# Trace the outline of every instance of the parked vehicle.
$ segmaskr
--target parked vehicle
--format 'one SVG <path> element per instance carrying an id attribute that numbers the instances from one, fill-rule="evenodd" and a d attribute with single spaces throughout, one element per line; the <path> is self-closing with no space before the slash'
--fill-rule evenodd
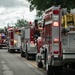
<path id="1" fill-rule="evenodd" d="M 20 33 L 18 29 L 16 28 L 8 28 L 7 33 L 8 33 L 7 37 L 8 39 L 7 38 L 8 44 L 8 52 L 10 52 L 11 53 L 16 51 L 16 50 L 20 51 L 21 42 Z"/>
<path id="2" fill-rule="evenodd" d="M 32 26 L 25 26 L 27 27 L 23 27 L 21 30 L 21 54 L 22 58 L 24 56 L 26 56 L 27 59 L 34 58 L 35 58 L 37 53 L 37 49 L 34 37 L 34 27 Z"/>
<path id="3" fill-rule="evenodd" d="M 0 48 L 2 49 L 3 48 L 7 48 L 6 39 L 6 35 L 4 33 L 0 33 Z"/>
<path id="4" fill-rule="evenodd" d="M 62 8 L 59 6 L 53 6 L 51 7 L 45 11 L 43 18 L 44 23 L 43 25 L 44 29 L 44 33 L 43 36 L 40 37 L 43 38 L 39 40 L 43 43 L 42 44 L 40 48 L 40 52 L 38 52 L 36 56 L 37 66 L 41 68 L 41 67 L 45 67 L 47 72 L 47 75 L 54 75 L 55 72 L 55 75 L 61 75 L 61 73 L 63 69 L 63 67 L 65 68 L 69 67 L 67 68 L 75 68 L 75 24 L 74 19 L 72 15 L 73 14 L 68 14 L 68 17 L 66 12 L 65 16 L 66 14 L 65 19 L 62 20 Z M 40 44 L 39 42 L 38 46 Z M 38 39 L 37 41 L 39 41 Z"/>

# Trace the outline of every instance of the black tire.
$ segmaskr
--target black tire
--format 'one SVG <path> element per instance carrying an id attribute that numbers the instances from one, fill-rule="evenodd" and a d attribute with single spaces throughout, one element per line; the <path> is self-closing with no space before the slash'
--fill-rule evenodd
<path id="1" fill-rule="evenodd" d="M 1 47 L 0 47 L 1 50 L 3 48 Z"/>
<path id="2" fill-rule="evenodd" d="M 56 67 L 58 66 L 48 66 L 47 75 L 62 75 L 63 68 L 60 66 Z"/>
<path id="3" fill-rule="evenodd" d="M 9 49 L 9 52 L 12 53 L 12 49 Z"/>
<path id="4" fill-rule="evenodd" d="M 74 69 L 75 69 L 75 62 L 71 64 L 71 68 Z"/>
<path id="5" fill-rule="evenodd" d="M 47 75 L 53 75 L 54 74 L 53 69 L 51 66 L 48 66 Z"/>
<path id="6" fill-rule="evenodd" d="M 26 47 L 26 52 L 25 56 L 26 54 L 26 59 L 29 60 L 29 54 L 27 52 L 27 44 Z"/>
<path id="7" fill-rule="evenodd" d="M 8 47 L 8 51 L 9 53 L 9 49 Z"/>
<path id="8" fill-rule="evenodd" d="M 55 70 L 55 75 L 62 75 L 63 68 L 60 66 L 58 67 L 56 67 Z"/>
<path id="9" fill-rule="evenodd" d="M 43 68 L 43 63 L 42 62 L 38 62 L 37 64 L 38 68 Z"/>
<path id="10" fill-rule="evenodd" d="M 25 56 L 25 52 L 23 52 L 22 47 L 21 45 L 20 48 L 21 57 L 24 57 Z"/>
<path id="11" fill-rule="evenodd" d="M 29 55 L 30 54 L 26 53 L 26 59 L 29 60 Z"/>
<path id="12" fill-rule="evenodd" d="M 23 51 L 21 49 L 21 57 L 24 57 L 25 56 Z"/>

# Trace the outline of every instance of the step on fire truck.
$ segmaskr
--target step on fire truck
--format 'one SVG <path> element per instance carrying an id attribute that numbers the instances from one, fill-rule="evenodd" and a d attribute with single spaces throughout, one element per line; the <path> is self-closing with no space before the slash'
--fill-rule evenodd
<path id="1" fill-rule="evenodd" d="M 44 19 L 44 23 L 43 25 L 44 29 L 44 33 L 41 40 L 42 44 L 42 47 L 40 47 L 40 51 L 39 54 L 38 52 L 36 56 L 37 66 L 41 68 L 41 67 L 45 67 L 47 72 L 47 75 L 61 75 L 63 68 L 75 68 L 75 26 L 74 19 L 72 15 L 73 14 L 66 15 L 64 20 L 63 18 L 63 23 L 62 21 L 62 8 L 59 6 L 52 6 L 52 7 L 46 10 L 44 16 L 43 21 Z M 65 23 L 64 21 L 65 19 Z"/>
<path id="2" fill-rule="evenodd" d="M 21 28 L 21 54 L 22 58 L 24 56 L 26 56 L 27 60 L 33 58 L 35 58 L 37 53 L 37 49 L 36 44 L 34 38 L 34 27 L 33 26 L 29 26 L 28 24 L 28 26 Z"/>
<path id="3" fill-rule="evenodd" d="M 11 53 L 17 51 L 15 50 L 20 51 L 21 41 L 20 34 L 20 30 L 16 28 L 9 27 L 7 30 L 7 38 L 8 44 L 7 42 L 8 46 L 8 52 L 10 52 Z"/>

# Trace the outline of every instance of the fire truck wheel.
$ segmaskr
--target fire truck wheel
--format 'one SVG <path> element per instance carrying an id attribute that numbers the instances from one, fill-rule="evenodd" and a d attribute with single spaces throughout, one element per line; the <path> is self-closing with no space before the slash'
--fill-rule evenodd
<path id="1" fill-rule="evenodd" d="M 29 55 L 30 54 L 26 53 L 26 59 L 29 60 Z"/>
<path id="2" fill-rule="evenodd" d="M 21 49 L 21 57 L 24 57 L 24 53 Z"/>
<path id="3" fill-rule="evenodd" d="M 48 75 L 53 75 L 54 74 L 53 69 L 52 67 L 48 65 L 47 74 Z"/>
<path id="4" fill-rule="evenodd" d="M 55 71 L 55 75 L 62 75 L 62 71 L 64 70 L 60 67 L 58 69 L 58 67 L 53 71 Z"/>
<path id="5" fill-rule="evenodd" d="M 8 51 L 9 53 L 9 49 L 8 47 Z"/>
<path id="6" fill-rule="evenodd" d="M 12 51 L 13 50 L 9 49 L 9 52 L 12 53 Z"/>
<path id="7" fill-rule="evenodd" d="M 59 66 L 60 67 L 52 66 L 48 66 L 47 75 L 62 75 L 63 68 Z"/>
<path id="8" fill-rule="evenodd" d="M 38 68 L 43 68 L 43 63 L 42 62 L 38 62 L 37 64 Z"/>
<path id="9" fill-rule="evenodd" d="M 72 69 L 75 69 L 75 62 L 73 62 L 71 66 Z"/>
<path id="10" fill-rule="evenodd" d="M 1 47 L 0 47 L 1 50 L 3 48 Z"/>

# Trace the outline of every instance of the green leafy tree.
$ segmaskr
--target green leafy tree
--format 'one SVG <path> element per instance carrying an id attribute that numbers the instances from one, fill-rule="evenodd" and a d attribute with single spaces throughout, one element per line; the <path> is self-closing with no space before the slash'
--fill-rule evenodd
<path id="1" fill-rule="evenodd" d="M 16 24 L 15 22 L 16 27 L 22 27 L 28 25 L 28 21 L 27 21 L 23 19 L 19 20 L 18 19 Z"/>
<path id="2" fill-rule="evenodd" d="M 48 8 L 54 5 L 61 5 L 62 8 L 67 8 L 69 10 L 73 8 L 75 8 L 75 0 L 28 0 L 29 3 L 30 1 L 30 11 L 31 11 L 35 8 L 38 10 L 43 11 Z"/>

